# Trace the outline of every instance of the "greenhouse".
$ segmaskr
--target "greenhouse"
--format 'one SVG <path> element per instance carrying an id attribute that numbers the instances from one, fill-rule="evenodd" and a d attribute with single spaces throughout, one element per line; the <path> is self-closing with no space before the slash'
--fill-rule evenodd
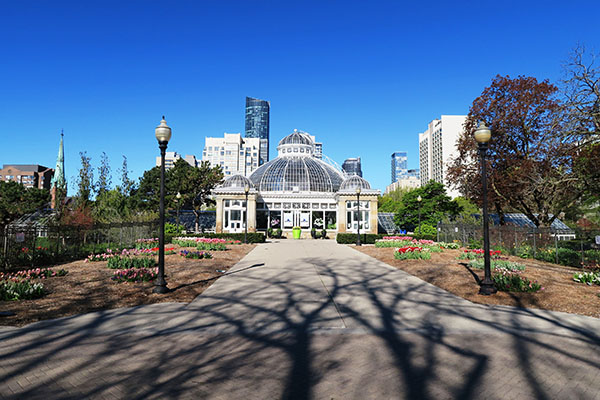
<path id="1" fill-rule="evenodd" d="M 212 192 L 217 203 L 216 222 L 216 232 L 244 232 L 247 212 L 248 232 L 275 230 L 280 230 L 284 236 L 290 237 L 294 227 L 302 229 L 302 237 L 310 237 L 312 229 L 321 231 L 325 230 L 329 236 L 334 236 L 338 232 L 356 232 L 360 225 L 360 231 L 366 233 L 377 233 L 377 198 L 380 191 L 372 189 L 366 180 L 356 175 L 348 176 L 333 166 L 315 157 L 315 143 L 308 134 L 296 130 L 280 141 L 278 147 L 278 157 L 264 164 L 247 177 L 235 175 L 227 179 Z"/>

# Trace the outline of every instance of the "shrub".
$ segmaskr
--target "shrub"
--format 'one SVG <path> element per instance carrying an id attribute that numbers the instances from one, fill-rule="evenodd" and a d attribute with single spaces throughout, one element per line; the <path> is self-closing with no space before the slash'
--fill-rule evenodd
<path id="1" fill-rule="evenodd" d="M 510 271 L 524 271 L 526 267 L 522 264 L 506 260 L 490 260 L 490 266 L 492 270 L 497 269 L 504 269 Z M 484 261 L 482 257 L 478 259 L 470 260 L 469 265 L 470 267 L 478 269 L 484 269 Z"/>
<path id="2" fill-rule="evenodd" d="M 132 257 L 126 257 L 116 256 L 109 259 L 107 267 L 111 269 L 126 269 L 143 268 L 147 268 L 154 267 L 157 263 L 154 258 L 146 257 L 138 257 L 140 258 Z"/>
<path id="3" fill-rule="evenodd" d="M 529 245 L 523 245 L 514 249 L 514 255 L 519 257 L 522 258 L 532 258 L 533 256 L 533 248 Z"/>
<path id="4" fill-rule="evenodd" d="M 406 246 L 398 249 L 394 254 L 394 258 L 402 260 L 407 259 L 418 259 L 427 260 L 431 258 L 431 253 L 428 248 L 410 246 Z"/>
<path id="5" fill-rule="evenodd" d="M 357 237 L 356 233 L 338 233 L 336 237 L 336 242 L 340 244 L 352 244 L 356 243 L 356 237 Z M 360 234 L 360 239 L 362 244 L 375 244 L 376 240 L 377 240 L 389 235 L 379 234 Z"/>
<path id="6" fill-rule="evenodd" d="M 536 292 L 544 289 L 541 285 L 535 281 L 531 281 L 520 276 L 519 272 L 497 269 L 497 273 L 492 275 L 492 280 L 496 288 L 501 291 L 510 292 Z"/>
<path id="7" fill-rule="evenodd" d="M 327 231 L 326 229 L 322 229 L 321 232 L 321 238 L 323 239 L 327 239 Z"/>
<path id="8" fill-rule="evenodd" d="M 238 241 L 243 242 L 244 238 L 244 233 L 201 233 L 197 234 L 186 234 L 186 237 L 192 237 L 215 238 L 227 239 L 233 241 L 237 240 Z M 248 232 L 247 237 L 248 243 L 264 243 L 266 238 L 264 233 L 260 232 Z M 276 229 L 273 231 L 279 231 L 281 235 L 281 229 Z"/>
<path id="9" fill-rule="evenodd" d="M 44 287 L 41 283 L 33 283 L 29 280 L 25 279 L 13 279 L 7 280 L 0 281 L 0 301 L 12 301 L 34 299 L 45 296 Z"/>
<path id="10" fill-rule="evenodd" d="M 211 253 L 204 251 L 196 251 L 180 250 L 179 255 L 185 258 L 190 259 L 209 259 L 213 258 Z"/>
<path id="11" fill-rule="evenodd" d="M 166 221 L 164 231 L 165 235 L 179 235 L 185 232 L 185 227 L 182 225 L 175 224 L 167 222 Z"/>
<path id="12" fill-rule="evenodd" d="M 570 249 L 564 248 L 558 248 L 558 264 L 575 267 L 581 265 L 581 259 L 580 254 L 576 251 Z M 544 249 L 539 249 L 536 253 L 535 258 L 539 260 L 548 262 L 552 263 L 556 263 L 556 248 L 546 248 Z"/>
<path id="13" fill-rule="evenodd" d="M 423 239 L 434 240 L 437 236 L 437 228 L 427 223 L 421 223 L 420 228 L 418 227 L 420 226 L 415 227 L 413 237 L 416 239 Z"/>
<path id="14" fill-rule="evenodd" d="M 151 269 L 143 268 L 133 268 L 129 269 L 126 269 L 115 271 L 111 279 L 118 282 L 146 282 L 151 281 L 156 279 L 158 274 L 158 268 Z"/>
<path id="15" fill-rule="evenodd" d="M 472 238 L 471 238 L 467 247 L 470 249 L 479 249 L 483 247 L 483 238 L 476 239 Z"/>
<path id="16" fill-rule="evenodd" d="M 594 285 L 592 284 L 600 285 L 600 272 L 582 272 L 580 273 L 575 273 L 573 276 L 573 280 L 580 283 L 585 283 L 588 285 Z"/>

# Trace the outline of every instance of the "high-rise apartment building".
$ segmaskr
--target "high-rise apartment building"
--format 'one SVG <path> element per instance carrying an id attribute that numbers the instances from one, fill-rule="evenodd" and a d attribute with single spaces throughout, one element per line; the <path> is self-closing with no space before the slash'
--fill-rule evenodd
<path id="1" fill-rule="evenodd" d="M 14 181 L 19 183 L 28 188 L 50 189 L 54 170 L 45 166 L 37 165 L 9 164 L 4 164 L 2 169 L 0 169 L 0 180 L 5 181 Z"/>
<path id="2" fill-rule="evenodd" d="M 360 157 L 356 157 L 358 158 L 350 158 L 346 159 L 342 165 L 342 170 L 348 175 L 357 175 L 361 177 L 362 177 L 361 161 Z"/>
<path id="3" fill-rule="evenodd" d="M 407 152 L 394 152 L 391 156 L 391 184 L 402 178 L 406 177 L 407 173 Z"/>
<path id="4" fill-rule="evenodd" d="M 176 161 L 182 158 L 192 166 L 197 167 L 198 165 L 196 157 L 193 155 L 186 155 L 183 157 L 176 152 L 165 152 L 165 169 L 169 169 L 173 167 Z M 156 166 L 160 166 L 161 158 L 160 156 L 156 156 Z"/>
<path id="5" fill-rule="evenodd" d="M 412 177 L 416 178 L 420 180 L 420 170 L 418 169 L 408 169 L 406 174 L 408 178 Z"/>
<path id="6" fill-rule="evenodd" d="M 270 104 L 268 101 L 258 99 L 249 97 L 246 97 L 245 122 L 245 138 L 257 138 L 261 140 L 261 150 L 259 162 L 259 166 L 269 161 L 269 126 Z"/>
<path id="7" fill-rule="evenodd" d="M 259 167 L 259 163 L 263 140 L 259 138 L 242 138 L 240 133 L 224 133 L 224 137 L 205 137 L 205 144 L 202 157 L 202 161 L 206 161 L 210 162 L 211 166 L 221 166 L 226 177 L 232 175 L 241 174 L 248 177 L 253 171 Z"/>
<path id="8" fill-rule="evenodd" d="M 414 189 L 420 187 L 420 179 L 417 177 L 411 176 L 407 176 L 399 179 L 386 187 L 384 194 L 387 194 L 400 188 L 405 189 Z"/>
<path id="9" fill-rule="evenodd" d="M 435 119 L 428 124 L 428 129 L 419 135 L 419 151 L 420 173 L 421 184 L 424 185 L 431 180 L 447 185 L 446 178 L 447 165 L 450 158 L 456 156 L 456 144 L 458 137 L 462 134 L 466 116 L 462 115 L 442 115 L 440 119 Z M 456 190 L 451 190 L 447 186 L 447 192 L 449 196 L 456 197 L 461 194 Z"/>

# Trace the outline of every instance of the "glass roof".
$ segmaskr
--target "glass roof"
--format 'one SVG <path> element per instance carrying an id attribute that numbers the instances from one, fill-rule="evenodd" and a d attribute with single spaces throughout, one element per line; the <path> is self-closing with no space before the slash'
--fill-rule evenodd
<path id="1" fill-rule="evenodd" d="M 358 188 L 365 189 L 371 189 L 370 184 L 363 178 L 357 175 L 354 175 L 344 180 L 340 187 L 340 190 L 350 190 Z"/>
<path id="2" fill-rule="evenodd" d="M 247 184 L 250 188 L 254 188 L 253 182 L 249 180 L 249 179 L 242 175 L 237 174 L 239 175 L 234 175 L 226 179 L 220 187 L 223 188 L 240 188 L 244 189 Z"/>

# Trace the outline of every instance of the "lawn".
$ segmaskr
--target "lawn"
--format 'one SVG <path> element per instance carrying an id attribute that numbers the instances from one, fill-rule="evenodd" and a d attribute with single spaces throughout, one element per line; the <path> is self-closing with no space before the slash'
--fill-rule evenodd
<path id="1" fill-rule="evenodd" d="M 175 247 L 175 254 L 165 255 L 165 271 L 167 283 L 172 292 L 162 295 L 152 293 L 153 282 L 133 283 L 120 283 L 110 280 L 116 270 L 107 269 L 107 261 L 87 262 L 83 260 L 50 267 L 54 270 L 64 269 L 68 272 L 66 276 L 48 278 L 41 280 L 47 293 L 44 297 L 33 300 L 9 301 L 0 301 L 0 310 L 14 313 L 16 315 L 0 317 L 0 325 L 21 326 L 37 321 L 108 309 L 164 302 L 190 302 L 254 248 L 254 244 L 227 245 L 227 251 L 211 251 L 212 259 L 185 259 L 178 254 L 183 247 L 170 245 L 166 247 Z M 191 251 L 196 248 L 186 248 Z"/>
<path id="2" fill-rule="evenodd" d="M 433 253 L 430 260 L 399 260 L 394 258 L 394 248 L 377 248 L 372 245 L 364 245 L 356 249 L 387 264 L 395 267 L 434 285 L 473 302 L 483 304 L 505 305 L 529 308 L 534 308 L 565 312 L 595 317 L 600 317 L 600 286 L 591 286 L 573 281 L 573 274 L 582 270 L 575 268 L 561 266 L 530 259 L 523 259 L 516 257 L 508 258 L 526 266 L 523 276 L 531 280 L 537 280 L 545 289 L 535 293 L 499 292 L 490 296 L 478 295 L 479 286 L 476 279 L 483 279 L 483 270 L 468 268 L 468 260 L 456 260 L 463 250 L 445 250 L 440 253 Z"/>

